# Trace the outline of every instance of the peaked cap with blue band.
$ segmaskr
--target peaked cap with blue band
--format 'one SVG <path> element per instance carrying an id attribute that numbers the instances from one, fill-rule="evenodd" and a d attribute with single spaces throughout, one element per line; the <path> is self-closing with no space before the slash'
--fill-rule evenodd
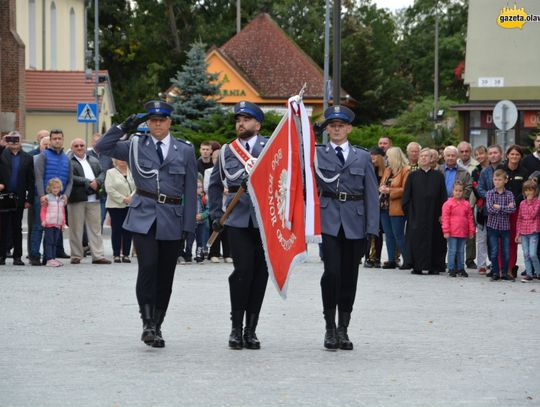
<path id="1" fill-rule="evenodd" d="M 166 102 L 162 101 L 153 100 L 145 103 L 144 108 L 147 113 L 148 118 L 153 117 L 169 117 L 174 109 L 172 105 Z"/>
<path id="2" fill-rule="evenodd" d="M 338 120 L 346 123 L 351 124 L 355 117 L 354 111 L 344 106 L 336 105 L 328 107 L 325 111 L 324 116 L 325 120 L 322 125 L 324 129 L 331 121 Z"/>
<path id="3" fill-rule="evenodd" d="M 235 118 L 239 115 L 245 115 L 254 118 L 259 122 L 262 122 L 264 119 L 264 114 L 260 107 L 253 103 L 246 101 L 242 101 L 237 103 L 234 107 L 234 114 Z"/>

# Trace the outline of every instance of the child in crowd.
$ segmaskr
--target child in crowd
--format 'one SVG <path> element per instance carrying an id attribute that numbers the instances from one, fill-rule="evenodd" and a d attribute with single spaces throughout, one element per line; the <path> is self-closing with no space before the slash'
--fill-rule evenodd
<path id="1" fill-rule="evenodd" d="M 463 182 L 458 180 L 454 182 L 452 196 L 443 204 L 442 211 L 442 228 L 444 236 L 448 241 L 448 268 L 450 277 L 456 277 L 458 274 L 463 277 L 469 277 L 464 266 L 464 247 L 467 238 L 472 238 L 475 234 L 475 227 L 472 209 L 468 201 L 464 199 L 464 186 Z"/>
<path id="2" fill-rule="evenodd" d="M 62 182 L 59 178 L 53 178 L 49 180 L 46 188 L 48 204 L 41 206 L 40 218 L 44 229 L 44 258 L 48 267 L 59 267 L 64 265 L 56 259 L 56 246 L 61 233 L 64 228 L 66 220 L 65 211 L 65 203 L 61 195 L 61 191 L 63 187 Z"/>
<path id="3" fill-rule="evenodd" d="M 537 196 L 537 186 L 533 181 L 529 180 L 523 184 L 523 194 L 526 198 L 520 203 L 516 229 L 516 243 L 521 243 L 523 252 L 526 271 L 526 275 L 521 281 L 525 283 L 532 281 L 536 273 L 536 278 L 540 279 L 540 262 L 537 253 L 538 243 L 540 228 L 540 200 Z"/>
<path id="4" fill-rule="evenodd" d="M 209 226 L 208 217 L 209 215 L 206 198 L 203 187 L 203 181 L 199 179 L 197 185 L 197 203 L 196 226 L 196 230 L 195 232 L 197 249 L 196 250 L 196 262 L 199 263 L 203 261 L 207 255 L 206 248 L 209 236 Z"/>
<path id="5" fill-rule="evenodd" d="M 514 277 L 508 274 L 510 239 L 510 214 L 516 211 L 516 207 L 513 195 L 510 191 L 506 190 L 505 186 L 508 180 L 508 175 L 504 170 L 498 169 L 493 174 L 493 178 L 494 188 L 488 191 L 486 195 L 486 205 L 488 214 L 487 229 L 489 256 L 492 266 L 492 271 L 491 280 L 496 281 L 500 279 L 514 281 Z M 500 268 L 498 259 L 499 253 L 499 243 L 500 245 L 502 263 Z"/>

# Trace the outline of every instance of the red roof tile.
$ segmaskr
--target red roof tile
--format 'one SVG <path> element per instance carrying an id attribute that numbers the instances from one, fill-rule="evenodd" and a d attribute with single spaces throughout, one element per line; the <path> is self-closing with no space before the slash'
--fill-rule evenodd
<path id="1" fill-rule="evenodd" d="M 94 92 L 95 86 L 94 74 L 92 72 L 92 80 L 86 80 L 84 71 L 54 71 L 26 70 L 26 109 L 29 111 L 61 111 L 76 112 L 78 102 L 95 102 Z M 106 76 L 108 81 L 108 71 L 104 70 L 100 72 L 100 76 Z"/>
<path id="2" fill-rule="evenodd" d="M 323 72 L 317 64 L 295 44 L 293 40 L 273 21 L 269 15 L 263 13 L 256 17 L 238 33 L 222 46 L 220 50 L 228 59 L 232 60 L 235 64 L 255 86 L 262 96 L 266 98 L 287 98 L 295 94 L 307 83 L 307 87 L 304 98 L 323 98 Z"/>

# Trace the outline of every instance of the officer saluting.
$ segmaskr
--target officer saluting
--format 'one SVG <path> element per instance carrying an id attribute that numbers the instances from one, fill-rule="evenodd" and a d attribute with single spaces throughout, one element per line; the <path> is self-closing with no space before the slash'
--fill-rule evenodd
<path id="1" fill-rule="evenodd" d="M 347 330 L 355 298 L 358 275 L 358 268 L 365 249 L 366 234 L 377 235 L 379 227 L 379 210 L 378 187 L 369 152 L 353 146 L 348 141 L 348 136 L 352 130 L 351 124 L 354 118 L 354 112 L 343 106 L 332 106 L 325 110 L 323 128 L 327 129 L 330 142 L 317 148 L 315 168 L 320 197 L 320 212 L 322 235 L 322 250 L 324 265 L 324 272 L 321 279 L 322 298 L 326 328 L 324 343 L 325 348 L 332 350 L 340 349 L 353 350 L 353 344 L 348 337 Z M 337 331 L 335 319 L 336 305 L 339 312 Z"/>
<path id="2" fill-rule="evenodd" d="M 180 248 L 180 240 L 185 233 L 195 231 L 197 170 L 194 149 L 190 143 L 172 137 L 169 132 L 173 108 L 170 104 L 160 101 L 149 101 L 144 107 L 147 114 L 141 118 L 133 115 L 120 125 L 112 127 L 98 142 L 95 149 L 100 153 L 128 162 L 136 187 L 123 228 L 132 232 L 138 258 L 138 274 L 136 288 L 137 298 L 143 323 L 142 341 L 147 345 L 160 348 L 166 346 L 161 333 L 161 328 L 169 302 L 177 258 Z M 133 132 L 146 119 L 150 135 L 135 135 L 129 140 L 124 140 L 122 136 Z"/>
<path id="3" fill-rule="evenodd" d="M 232 329 L 229 339 L 229 347 L 236 350 L 245 347 L 249 349 L 260 349 L 260 343 L 255 333 L 268 279 L 268 272 L 261 239 L 252 203 L 248 195 L 244 193 L 225 223 L 235 270 L 229 277 Z M 237 139 L 223 146 L 218 162 L 214 167 L 210 180 L 208 192 L 210 213 L 212 218 L 216 219 L 213 226 L 214 230 L 220 230 L 219 220 L 223 213 L 223 193 L 225 181 L 229 191 L 224 204 L 228 205 L 244 180 L 247 172 L 246 168 L 252 165 L 254 158 L 258 157 L 267 142 L 267 138 L 258 135 L 264 115 L 261 109 L 253 103 L 242 101 L 235 105 L 234 110 L 235 115 Z M 243 336 L 242 335 L 244 312 L 246 316 L 246 324 Z"/>

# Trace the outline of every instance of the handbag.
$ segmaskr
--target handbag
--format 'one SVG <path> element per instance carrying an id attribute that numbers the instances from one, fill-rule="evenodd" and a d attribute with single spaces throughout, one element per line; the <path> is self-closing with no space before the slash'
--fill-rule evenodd
<path id="1" fill-rule="evenodd" d="M 0 212 L 7 212 L 14 211 L 18 208 L 18 203 L 17 194 L 13 192 L 6 192 L 4 193 L 0 193 Z"/>

